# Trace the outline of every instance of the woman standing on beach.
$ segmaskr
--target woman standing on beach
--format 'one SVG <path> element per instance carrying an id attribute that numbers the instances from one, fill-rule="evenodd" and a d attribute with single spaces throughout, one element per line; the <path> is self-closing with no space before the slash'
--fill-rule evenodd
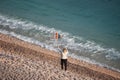
<path id="1" fill-rule="evenodd" d="M 62 70 L 64 66 L 65 68 L 65 72 L 67 69 L 67 56 L 68 52 L 67 48 L 63 48 L 63 50 L 61 54 L 61 68 Z"/>

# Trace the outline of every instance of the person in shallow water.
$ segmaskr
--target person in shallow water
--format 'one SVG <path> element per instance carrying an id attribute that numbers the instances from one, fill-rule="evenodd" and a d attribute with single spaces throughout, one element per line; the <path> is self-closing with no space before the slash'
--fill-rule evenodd
<path id="1" fill-rule="evenodd" d="M 55 46 L 59 47 L 60 44 L 61 46 L 61 40 L 63 36 L 64 35 L 62 35 L 57 32 L 55 32 L 54 35 L 55 42 Z"/>
<path id="2" fill-rule="evenodd" d="M 67 48 L 63 48 L 63 51 L 61 53 L 61 68 L 62 70 L 64 66 L 65 68 L 65 72 L 67 69 L 67 56 L 68 58 L 67 54 L 68 56 L 68 52 Z"/>
<path id="3" fill-rule="evenodd" d="M 64 36 L 60 35 L 57 31 L 54 36 L 55 39 L 57 40 L 62 38 Z"/>

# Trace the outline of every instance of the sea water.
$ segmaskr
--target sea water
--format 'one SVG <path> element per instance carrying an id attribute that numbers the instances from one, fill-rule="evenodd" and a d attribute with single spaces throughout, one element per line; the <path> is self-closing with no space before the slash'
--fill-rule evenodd
<path id="1" fill-rule="evenodd" d="M 42 47 L 52 50 L 57 51 L 57 48 L 55 44 L 59 45 L 62 50 L 63 47 L 67 47 L 69 51 L 69 55 L 74 58 L 80 59 L 96 64 L 114 69 L 119 71 L 120 69 L 120 16 L 120 1 L 118 0 L 1 0 L 0 3 L 0 33 L 7 34 L 28 42 L 39 45 Z M 53 36 L 55 32 L 57 32 L 63 35 L 62 39 L 58 42 L 56 42 L 53 38 Z"/>

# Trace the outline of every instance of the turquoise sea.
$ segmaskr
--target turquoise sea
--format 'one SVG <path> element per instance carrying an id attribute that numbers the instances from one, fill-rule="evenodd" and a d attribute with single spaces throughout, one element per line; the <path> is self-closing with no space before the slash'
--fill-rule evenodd
<path id="1" fill-rule="evenodd" d="M 1 0 L 0 3 L 0 33 L 7 34 L 16 37 L 25 41 L 39 45 L 43 47 L 51 50 L 58 51 L 57 49 L 55 39 L 51 38 L 55 32 L 58 32 L 63 35 L 63 38 L 56 43 L 61 47 L 61 49 L 66 46 L 69 50 L 69 56 L 73 57 L 74 58 L 81 59 L 91 63 L 110 68 L 115 70 L 120 71 L 120 18 L 120 0 Z"/>

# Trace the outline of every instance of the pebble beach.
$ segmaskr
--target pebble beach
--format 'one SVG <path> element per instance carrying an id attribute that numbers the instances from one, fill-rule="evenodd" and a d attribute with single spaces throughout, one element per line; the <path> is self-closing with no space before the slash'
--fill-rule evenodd
<path id="1" fill-rule="evenodd" d="M 56 52 L 45 49 L 37 45 L 32 44 L 18 39 L 8 35 L 2 34 L 0 32 L 0 80 L 120 80 L 120 73 L 116 71 L 108 69 L 108 68 L 101 67 L 97 65 L 88 63 L 86 62 L 71 58 L 70 56 L 68 59 L 68 69 L 67 71 L 63 70 L 61 70 L 60 63 L 60 54 L 56 53 Z"/>

